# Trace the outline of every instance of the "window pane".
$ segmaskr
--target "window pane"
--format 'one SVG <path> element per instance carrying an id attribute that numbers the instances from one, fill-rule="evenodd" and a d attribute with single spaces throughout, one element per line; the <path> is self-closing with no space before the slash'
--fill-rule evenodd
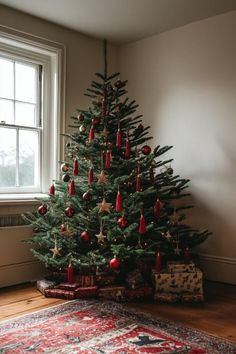
<path id="1" fill-rule="evenodd" d="M 26 102 L 36 103 L 36 69 L 35 67 L 19 63 L 15 63 L 15 99 L 18 100 Z"/>
<path id="2" fill-rule="evenodd" d="M 16 183 L 16 132 L 14 129 L 2 128 L 0 126 L 0 187 L 15 187 Z"/>
<path id="3" fill-rule="evenodd" d="M 22 103 L 16 102 L 15 105 L 15 124 L 20 125 L 31 126 L 35 126 L 35 105 L 26 103 Z"/>
<path id="4" fill-rule="evenodd" d="M 39 182 L 39 133 L 37 132 L 26 130 L 20 130 L 19 133 L 19 182 L 20 186 L 38 186 Z"/>
<path id="5" fill-rule="evenodd" d="M 13 62 L 6 59 L 0 58 L 0 97 L 8 98 L 13 99 L 14 97 L 14 81 L 13 76 L 14 70 L 14 66 Z"/>
<path id="6" fill-rule="evenodd" d="M 0 122 L 4 122 L 10 124 L 14 124 L 14 106 L 13 101 L 8 100 L 0 99 Z"/>

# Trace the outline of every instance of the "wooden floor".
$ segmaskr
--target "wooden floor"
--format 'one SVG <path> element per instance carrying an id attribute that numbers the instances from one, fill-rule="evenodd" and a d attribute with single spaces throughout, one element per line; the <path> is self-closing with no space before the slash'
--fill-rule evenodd
<path id="1" fill-rule="evenodd" d="M 152 302 L 132 303 L 126 304 L 123 306 L 133 307 L 139 310 L 174 321 L 193 328 L 199 329 L 213 335 L 225 338 L 232 341 L 236 342 L 236 286 L 229 285 L 218 283 L 208 282 L 205 286 L 206 301 L 202 304 L 164 304 Z M 63 303 L 65 300 L 45 298 L 36 288 L 35 284 L 27 284 L 0 289 L 0 321 L 29 313 L 58 304 Z"/>

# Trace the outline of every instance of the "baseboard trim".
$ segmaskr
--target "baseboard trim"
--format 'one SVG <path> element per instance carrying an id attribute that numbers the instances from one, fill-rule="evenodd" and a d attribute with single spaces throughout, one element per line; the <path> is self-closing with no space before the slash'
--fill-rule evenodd
<path id="1" fill-rule="evenodd" d="M 42 264 L 38 261 L 36 260 L 31 260 L 33 261 L 20 262 L 20 263 L 4 265 L 0 266 L 0 288 L 3 287 L 14 285 L 39 279 L 43 276 L 44 272 L 44 268 Z"/>
<path id="2" fill-rule="evenodd" d="M 200 254 L 200 265 L 204 273 L 206 279 L 209 280 L 217 281 L 232 284 L 236 284 L 236 259 L 228 257 L 223 257 L 214 255 L 206 254 Z"/>

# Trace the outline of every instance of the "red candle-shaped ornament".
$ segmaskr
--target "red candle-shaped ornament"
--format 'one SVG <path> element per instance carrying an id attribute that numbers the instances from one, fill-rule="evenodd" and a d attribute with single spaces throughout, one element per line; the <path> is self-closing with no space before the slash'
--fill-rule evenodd
<path id="1" fill-rule="evenodd" d="M 74 180 L 71 180 L 69 186 L 69 195 L 71 196 L 75 195 L 75 184 Z"/>
<path id="2" fill-rule="evenodd" d="M 94 126 L 92 125 L 89 132 L 89 140 L 88 138 L 89 142 L 90 144 L 94 139 L 95 135 Z"/>
<path id="3" fill-rule="evenodd" d="M 141 177 L 139 173 L 136 177 L 136 192 L 140 192 L 141 190 Z"/>
<path id="4" fill-rule="evenodd" d="M 130 158 L 130 145 L 129 138 L 127 137 L 125 145 L 125 158 L 128 159 Z"/>
<path id="5" fill-rule="evenodd" d="M 71 264 L 69 264 L 67 268 L 67 281 L 70 285 L 71 284 L 74 282 L 73 275 L 73 268 Z"/>
<path id="6" fill-rule="evenodd" d="M 122 132 L 119 127 L 116 135 L 116 146 L 117 148 L 121 148 L 122 146 Z"/>
<path id="7" fill-rule="evenodd" d="M 105 116 L 106 116 L 106 99 L 107 98 L 103 97 L 102 102 L 102 115 Z"/>
<path id="8" fill-rule="evenodd" d="M 122 211 L 122 197 L 120 191 L 118 190 L 116 198 L 116 204 L 115 208 L 116 212 L 118 212 Z"/>
<path id="9" fill-rule="evenodd" d="M 161 255 L 159 251 L 156 256 L 156 261 L 155 270 L 158 272 L 162 271 L 161 270 Z"/>
<path id="10" fill-rule="evenodd" d="M 158 218 L 160 215 L 161 203 L 159 199 L 157 197 L 157 199 L 154 206 L 153 210 L 154 214 L 154 216 Z"/>
<path id="11" fill-rule="evenodd" d="M 91 185 L 93 183 L 94 177 L 93 167 L 90 167 L 88 173 L 88 185 Z"/>
<path id="12" fill-rule="evenodd" d="M 73 175 L 76 176 L 78 175 L 78 160 L 76 159 L 74 159 L 73 164 Z"/>
<path id="13" fill-rule="evenodd" d="M 53 183 L 50 187 L 49 191 L 49 195 L 55 195 L 55 187 Z"/>
<path id="14" fill-rule="evenodd" d="M 187 264 L 190 263 L 191 256 L 190 253 L 188 246 L 185 250 L 184 255 L 184 259 Z"/>
<path id="15" fill-rule="evenodd" d="M 141 213 L 139 223 L 139 228 L 138 232 L 141 234 L 144 234 L 146 231 L 146 225 L 144 217 L 142 211 Z"/>
<path id="16" fill-rule="evenodd" d="M 111 152 L 109 148 L 106 152 L 105 161 L 105 168 L 108 169 L 110 168 L 111 164 Z"/>

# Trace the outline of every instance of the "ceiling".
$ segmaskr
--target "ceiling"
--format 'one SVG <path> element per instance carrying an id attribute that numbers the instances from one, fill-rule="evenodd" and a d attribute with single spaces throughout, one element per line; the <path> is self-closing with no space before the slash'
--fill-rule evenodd
<path id="1" fill-rule="evenodd" d="M 189 23 L 229 11 L 236 10 L 236 0 L 0 0 L 0 3 L 58 24 L 97 38 L 106 38 L 111 42 L 117 44 L 122 44 L 138 40 L 159 33 L 188 24 Z"/>

